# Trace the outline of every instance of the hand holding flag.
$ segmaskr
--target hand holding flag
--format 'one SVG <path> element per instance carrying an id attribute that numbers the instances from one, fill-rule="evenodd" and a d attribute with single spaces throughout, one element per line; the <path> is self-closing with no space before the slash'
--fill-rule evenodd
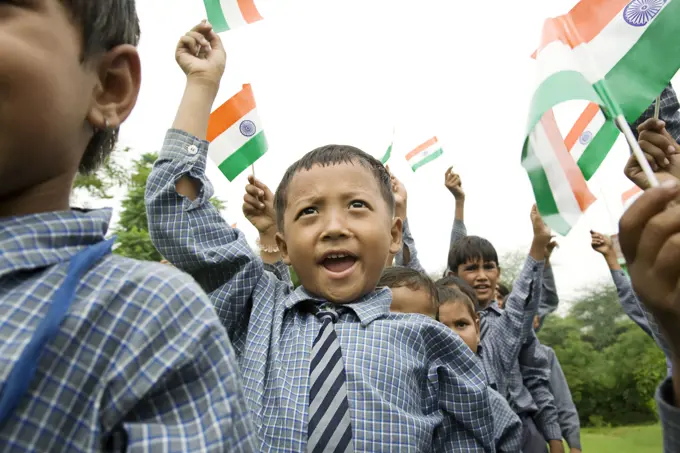
<path id="1" fill-rule="evenodd" d="M 680 153 L 680 147 L 675 140 L 665 129 L 665 122 L 651 118 L 641 124 L 638 128 L 639 134 L 639 144 L 655 174 L 659 181 L 680 178 L 680 160 L 676 155 Z M 640 164 L 633 154 L 629 159 L 625 167 L 624 172 L 627 177 L 639 187 L 645 189 L 652 187 Z"/>
<path id="2" fill-rule="evenodd" d="M 201 81 L 217 89 L 224 71 L 226 63 L 226 54 L 220 38 L 213 30 L 211 24 L 204 20 L 181 37 L 176 49 L 176 61 L 186 75 L 188 79 Z"/>

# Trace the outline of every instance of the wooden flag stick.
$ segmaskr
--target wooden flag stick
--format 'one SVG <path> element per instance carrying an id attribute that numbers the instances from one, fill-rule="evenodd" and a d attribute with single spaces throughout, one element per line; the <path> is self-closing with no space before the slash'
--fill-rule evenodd
<path id="1" fill-rule="evenodd" d="M 253 178 L 255 178 L 255 169 L 254 162 L 251 166 L 251 169 Z"/>
<path id="2" fill-rule="evenodd" d="M 660 97 L 657 97 L 655 101 L 654 112 L 654 119 L 659 119 L 660 107 Z"/>

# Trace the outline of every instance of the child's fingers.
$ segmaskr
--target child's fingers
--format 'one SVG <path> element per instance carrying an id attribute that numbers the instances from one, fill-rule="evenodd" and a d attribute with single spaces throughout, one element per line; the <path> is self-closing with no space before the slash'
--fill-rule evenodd
<path id="1" fill-rule="evenodd" d="M 264 196 L 264 191 L 258 187 L 252 184 L 248 184 L 246 187 L 246 193 L 251 196 L 257 199 L 259 199 Z"/>
<path id="2" fill-rule="evenodd" d="M 452 166 L 450 167 L 446 170 L 445 174 L 447 178 L 451 175 L 453 171 L 453 167 Z"/>
<path id="3" fill-rule="evenodd" d="M 639 125 L 637 129 L 640 133 L 646 130 L 653 131 L 661 132 L 661 131 L 665 126 L 665 122 L 654 118 L 649 118 Z"/>
<path id="4" fill-rule="evenodd" d="M 659 216 L 666 208 L 669 202 L 678 196 L 680 189 L 676 181 L 672 181 L 674 185 L 670 183 L 645 191 L 624 213 L 619 222 L 619 241 L 623 254 L 628 262 L 634 262 L 637 258 L 649 260 L 645 262 L 653 262 L 660 246 L 667 238 L 669 229 L 676 228 L 673 224 L 663 224 L 667 216 Z M 680 221 L 680 215 L 676 214 L 678 223 Z"/>
<path id="5" fill-rule="evenodd" d="M 251 206 L 255 209 L 260 210 L 260 209 L 264 209 L 265 205 L 256 197 L 248 193 L 244 195 L 244 203 Z"/>
<path id="6" fill-rule="evenodd" d="M 211 46 L 210 45 L 209 41 L 206 39 L 204 35 L 196 31 L 191 31 L 184 35 L 194 39 L 202 46 L 207 47 Z"/>
<path id="7" fill-rule="evenodd" d="M 201 50 L 201 45 L 193 38 L 186 35 L 181 37 L 179 42 L 178 47 L 183 47 L 187 49 L 187 51 L 193 55 L 195 55 Z"/>
<path id="8" fill-rule="evenodd" d="M 668 161 L 667 156 L 675 152 L 675 148 L 665 136 L 659 133 L 648 131 L 643 131 L 639 137 L 639 142 L 641 147 L 644 142 L 648 143 L 661 152 L 654 155 L 655 159 L 659 165 L 668 165 Z"/>
<path id="9" fill-rule="evenodd" d="M 649 142 L 644 140 L 640 140 L 639 144 L 647 160 L 654 171 L 658 171 L 659 168 L 664 166 L 665 159 L 667 159 L 665 153 L 659 148 L 653 144 Z"/>

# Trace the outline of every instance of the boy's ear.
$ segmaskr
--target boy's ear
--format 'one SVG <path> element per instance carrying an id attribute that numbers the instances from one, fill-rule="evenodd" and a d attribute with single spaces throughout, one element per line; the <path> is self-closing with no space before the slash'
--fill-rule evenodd
<path id="1" fill-rule="evenodd" d="M 480 334 L 480 328 L 481 330 L 480 323 L 480 317 L 478 313 L 476 316 L 475 323 L 475 327 L 477 332 L 478 338 Z"/>
<path id="2" fill-rule="evenodd" d="M 92 103 L 87 119 L 94 129 L 102 129 L 106 127 L 117 128 L 127 119 L 136 104 L 141 84 L 141 67 L 139 55 L 136 48 L 131 45 L 120 45 L 107 52 L 94 63 L 97 79 L 93 90 Z"/>
<path id="3" fill-rule="evenodd" d="M 499 266 L 497 266 L 498 270 L 498 278 L 500 279 L 502 271 L 501 267 Z"/>
<path id="4" fill-rule="evenodd" d="M 391 236 L 391 242 L 390 246 L 389 251 L 392 255 L 396 255 L 400 251 L 402 247 L 402 239 L 403 223 L 401 218 L 395 216 L 392 221 Z"/>
<path id="5" fill-rule="evenodd" d="M 283 235 L 279 232 L 277 232 L 275 237 L 277 245 L 281 254 L 282 260 L 285 264 L 290 266 L 291 264 L 288 254 L 287 249 L 287 244 Z"/>

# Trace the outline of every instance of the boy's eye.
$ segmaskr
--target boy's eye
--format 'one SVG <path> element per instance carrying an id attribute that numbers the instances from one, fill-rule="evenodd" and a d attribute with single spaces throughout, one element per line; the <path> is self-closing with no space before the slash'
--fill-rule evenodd
<path id="1" fill-rule="evenodd" d="M 354 200 L 350 203 L 350 207 L 355 208 L 360 208 L 367 207 L 366 203 L 364 201 L 358 200 Z"/>
<path id="2" fill-rule="evenodd" d="M 299 218 L 300 217 L 307 215 L 315 214 L 317 211 L 318 210 L 314 207 L 306 207 L 300 211 L 297 217 Z"/>
<path id="3" fill-rule="evenodd" d="M 454 326 L 459 329 L 461 329 L 467 327 L 468 323 L 464 321 L 458 321 L 454 323 Z"/>

